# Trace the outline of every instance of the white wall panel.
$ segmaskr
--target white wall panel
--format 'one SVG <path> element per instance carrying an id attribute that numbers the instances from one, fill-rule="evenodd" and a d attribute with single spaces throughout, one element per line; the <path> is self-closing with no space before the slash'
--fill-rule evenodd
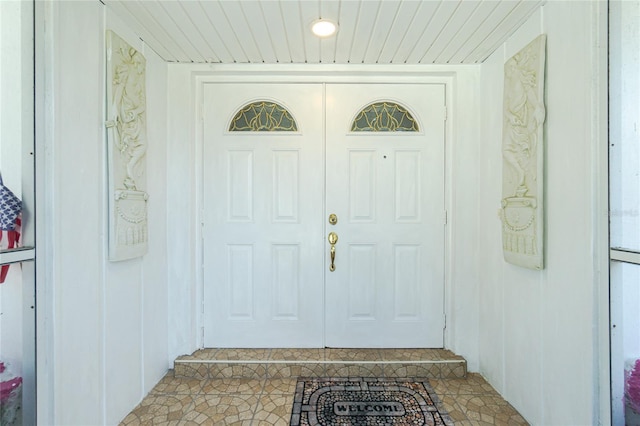
<path id="1" fill-rule="evenodd" d="M 51 210 L 59 236 L 71 232 L 95 243 L 78 245 L 77 239 L 59 237 L 54 243 L 55 276 L 49 283 L 55 287 L 55 322 L 54 359 L 56 424 L 76 425 L 102 423 L 106 412 L 104 404 L 104 343 L 100 331 L 104 330 L 104 246 L 101 240 L 105 217 L 102 207 L 106 207 L 103 196 L 105 165 L 102 144 L 103 102 L 86 102 L 89 93 L 99 98 L 104 86 L 103 33 L 95 30 L 103 28 L 102 8 L 99 3 L 84 3 L 72 6 L 68 3 L 60 3 L 56 9 L 55 63 L 59 70 L 56 88 L 60 96 L 55 99 L 52 114 L 55 121 L 56 137 L 51 144 L 55 153 L 51 163 L 56 177 L 55 196 Z M 82 61 L 85 72 L 70 67 L 80 56 Z M 69 167 L 67 159 L 75 158 L 74 167 Z M 82 211 L 82 220 L 78 220 L 78 213 Z"/>
<path id="2" fill-rule="evenodd" d="M 142 364 L 143 381 L 142 394 L 156 385 L 170 364 L 168 356 L 168 326 L 169 322 L 168 309 L 168 267 L 157 267 L 171 263 L 167 254 L 167 227 L 167 206 L 169 202 L 167 196 L 167 127 L 162 125 L 155 125 L 147 127 L 147 135 L 153 146 L 147 152 L 147 189 L 153 196 L 148 199 L 148 217 L 149 229 L 154 230 L 150 236 L 148 253 L 142 260 L 142 328 L 143 350 Z M 148 73 L 146 83 L 149 91 L 147 109 L 147 116 L 150 123 L 161 123 L 167 121 L 167 64 L 144 44 L 140 43 L 147 61 Z M 117 31 L 114 19 L 108 19 L 109 26 Z"/>
<path id="3" fill-rule="evenodd" d="M 51 173 L 52 189 L 39 205 L 40 229 L 44 229 L 41 241 L 48 241 L 43 248 L 51 258 L 54 272 L 43 279 L 48 294 L 56 294 L 52 313 L 41 316 L 51 324 L 37 324 L 40 330 L 52 329 L 49 353 L 47 345 L 39 346 L 39 358 L 47 361 L 39 366 L 38 380 L 52 381 L 51 409 L 44 408 L 38 423 L 71 425 L 102 424 L 117 424 L 167 371 L 167 276 L 163 265 L 167 265 L 166 231 L 165 154 L 166 133 L 162 128 L 166 120 L 166 65 L 121 21 L 98 2 L 61 2 L 48 3 L 36 21 L 37 26 L 47 25 L 46 38 L 43 42 L 52 55 L 43 58 L 44 68 L 55 75 L 56 79 L 44 78 L 49 99 L 43 106 L 49 131 L 39 136 L 38 146 L 45 151 L 44 166 Z M 145 258 L 113 263 L 107 261 L 107 240 L 106 157 L 104 123 L 105 52 L 104 31 L 112 28 L 147 58 L 147 91 L 149 138 L 147 158 L 154 163 L 148 169 L 150 180 L 150 238 L 154 242 Z M 68 235 L 82 236 L 83 244 Z"/>
<path id="4" fill-rule="evenodd" d="M 600 392 L 597 375 L 602 362 L 597 355 L 601 350 L 597 331 L 606 318 L 598 318 L 599 300 L 599 281 L 594 265 L 599 265 L 596 230 L 607 223 L 607 216 L 598 216 L 602 201 L 597 195 L 606 179 L 595 153 L 604 142 L 597 132 L 600 106 L 596 102 L 602 80 L 593 64 L 600 60 L 597 24 L 606 20 L 606 14 L 598 16 L 598 3 L 586 2 L 548 2 L 536 13 L 498 50 L 482 65 L 482 140 L 487 141 L 474 162 L 480 163 L 478 216 L 480 251 L 480 370 L 494 387 L 532 424 L 556 425 L 605 423 L 609 413 L 598 411 Z M 547 151 L 546 178 L 547 253 L 545 270 L 538 272 L 513 266 L 503 261 L 500 244 L 500 222 L 496 214 L 500 198 L 501 172 L 494 167 L 501 160 L 503 63 L 542 32 L 547 34 L 546 106 L 547 114 L 545 129 Z M 571 181 L 570 197 L 566 192 Z"/>
<path id="5" fill-rule="evenodd" d="M 169 66 L 167 71 L 168 81 L 168 93 L 167 115 L 172 119 L 168 121 L 167 142 L 167 155 L 171 160 L 167 162 L 166 177 L 168 184 L 166 188 L 167 198 L 171 202 L 167 211 L 167 221 L 170 225 L 167 229 L 167 240 L 171 242 L 167 247 L 168 258 L 172 260 L 168 264 L 168 299 L 172 302 L 168 305 L 169 331 L 168 335 L 169 345 L 167 363 L 172 362 L 177 356 L 193 352 L 197 346 L 197 337 L 196 300 L 198 292 L 195 282 L 197 273 L 194 265 L 198 264 L 195 247 L 197 243 L 195 221 L 187 219 L 198 216 L 193 192 L 184 189 L 198 187 L 193 164 L 198 164 L 195 151 L 185 148 L 186 141 L 195 139 L 192 121 L 194 112 L 192 106 L 194 102 L 190 88 L 190 71 L 186 66 L 175 67 Z"/>
<path id="6" fill-rule="evenodd" d="M 449 260 L 445 274 L 447 281 L 445 300 L 447 304 L 447 330 L 445 346 L 466 358 L 470 371 L 478 371 L 478 329 L 479 291 L 478 272 L 483 270 L 479 257 L 478 212 L 479 193 L 475 188 L 479 177 L 478 158 L 480 147 L 478 141 L 478 129 L 481 122 L 478 113 L 480 80 L 478 67 L 466 67 L 456 73 L 455 91 L 450 102 L 453 110 L 452 115 L 447 121 L 455 129 L 447 150 L 448 168 L 447 177 L 451 183 L 449 190 L 449 208 L 447 222 L 447 230 L 450 243 L 447 254 Z"/>

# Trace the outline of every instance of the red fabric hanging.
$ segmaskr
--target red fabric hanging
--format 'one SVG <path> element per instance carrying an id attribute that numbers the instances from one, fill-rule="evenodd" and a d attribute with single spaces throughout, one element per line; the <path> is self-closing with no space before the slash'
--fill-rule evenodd
<path id="1" fill-rule="evenodd" d="M 20 236 L 21 228 L 21 216 L 16 217 L 14 224 L 15 225 L 13 230 L 0 230 L 0 241 L 2 248 L 10 249 L 19 247 Z M 10 266 L 8 263 L 7 265 L 2 265 L 0 269 L 0 284 L 4 283 Z"/>

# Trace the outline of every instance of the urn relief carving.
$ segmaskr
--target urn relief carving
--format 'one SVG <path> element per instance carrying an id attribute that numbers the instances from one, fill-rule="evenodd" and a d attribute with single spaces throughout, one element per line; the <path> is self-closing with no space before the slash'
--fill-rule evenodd
<path id="1" fill-rule="evenodd" d="M 503 165 L 503 177 L 501 211 L 503 252 L 506 262 L 533 269 L 543 269 L 544 253 L 544 216 L 543 211 L 544 169 L 544 136 L 543 129 L 546 113 L 544 103 L 544 80 L 546 35 L 540 35 L 506 62 L 504 68 L 503 139 L 502 149 Z"/>
<path id="2" fill-rule="evenodd" d="M 106 122 L 108 150 L 109 192 L 109 259 L 113 261 L 123 260 L 142 256 L 147 252 L 148 242 L 146 175 L 146 153 L 147 149 L 145 75 L 146 61 L 143 55 L 111 31 L 107 31 L 107 118 Z"/>

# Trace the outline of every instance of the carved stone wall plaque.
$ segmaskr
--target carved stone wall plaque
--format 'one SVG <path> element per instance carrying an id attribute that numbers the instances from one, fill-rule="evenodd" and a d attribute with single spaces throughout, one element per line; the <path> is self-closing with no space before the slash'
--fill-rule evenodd
<path id="1" fill-rule="evenodd" d="M 502 147 L 503 166 L 502 205 L 501 213 L 503 250 L 505 260 L 510 263 L 532 269 L 544 269 L 544 213 L 543 198 L 544 180 L 544 139 L 543 126 L 546 115 L 544 101 L 544 82 L 546 35 L 540 35 L 506 62 L 504 68 L 503 142 Z"/>
<path id="2" fill-rule="evenodd" d="M 108 151 L 109 199 L 109 260 L 116 261 L 129 259 L 145 255 L 148 248 L 147 195 L 146 188 L 146 154 L 147 146 L 145 76 L 146 62 L 144 56 L 112 31 L 106 31 L 107 53 L 107 118 L 106 122 Z"/>

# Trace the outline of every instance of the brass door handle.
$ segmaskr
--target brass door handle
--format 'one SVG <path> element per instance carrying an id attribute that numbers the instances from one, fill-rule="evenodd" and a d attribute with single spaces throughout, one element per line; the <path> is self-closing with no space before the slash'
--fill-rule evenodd
<path id="1" fill-rule="evenodd" d="M 336 250 L 335 246 L 338 241 L 338 236 L 335 232 L 331 232 L 328 237 L 328 240 L 331 246 L 330 253 L 331 262 L 329 270 L 332 272 L 335 271 L 335 260 Z"/>

